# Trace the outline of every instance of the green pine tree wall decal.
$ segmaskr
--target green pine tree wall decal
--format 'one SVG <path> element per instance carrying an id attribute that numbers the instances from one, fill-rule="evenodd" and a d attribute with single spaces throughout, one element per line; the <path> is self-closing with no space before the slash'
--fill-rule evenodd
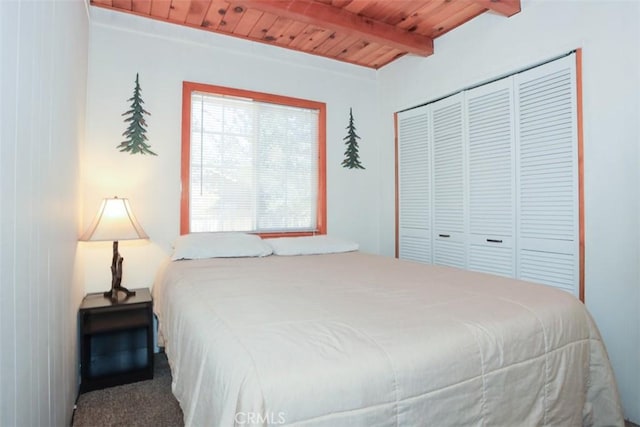
<path id="1" fill-rule="evenodd" d="M 356 134 L 356 129 L 354 124 L 354 120 L 352 112 L 352 108 L 350 108 L 349 124 L 346 128 L 348 131 L 347 136 L 343 139 L 346 145 L 345 158 L 342 163 L 343 167 L 351 169 L 366 169 L 362 165 L 359 159 L 358 146 L 358 142 L 357 140 L 361 138 Z"/>
<path id="2" fill-rule="evenodd" d="M 128 128 L 122 135 L 126 137 L 126 140 L 120 143 L 117 148 L 122 152 L 128 152 L 131 154 L 139 153 L 144 154 L 158 155 L 150 150 L 150 145 L 145 142 L 149 139 L 145 136 L 147 124 L 144 118 L 144 114 L 149 115 L 151 114 L 141 106 L 144 102 L 141 97 L 141 87 L 140 89 L 138 74 L 136 74 L 135 87 L 133 97 L 127 100 L 132 102 L 130 109 L 121 115 L 128 116 L 124 121 L 125 123 L 129 122 Z"/>

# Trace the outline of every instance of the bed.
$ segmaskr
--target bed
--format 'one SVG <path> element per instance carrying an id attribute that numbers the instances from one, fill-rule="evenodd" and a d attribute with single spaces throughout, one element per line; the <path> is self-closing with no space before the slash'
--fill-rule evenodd
<path id="1" fill-rule="evenodd" d="M 568 293 L 540 285 L 446 267 L 426 265 L 353 251 L 312 255 L 193 259 L 167 262 L 157 276 L 153 290 L 160 331 L 173 376 L 172 389 L 182 408 L 186 426 L 282 425 L 319 426 L 537 426 L 624 425 L 619 396 L 605 348 L 592 319 L 582 304 Z"/>

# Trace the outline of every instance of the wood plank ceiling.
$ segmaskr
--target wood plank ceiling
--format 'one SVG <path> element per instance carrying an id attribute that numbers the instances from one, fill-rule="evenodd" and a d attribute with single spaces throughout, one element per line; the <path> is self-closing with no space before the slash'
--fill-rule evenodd
<path id="1" fill-rule="evenodd" d="M 433 40 L 485 12 L 495 13 L 508 17 L 520 12 L 520 0 L 241 0 L 231 1 L 209 0 L 90 0 L 92 5 L 186 26 L 274 45 L 377 69 L 407 54 L 426 56 L 433 54 Z"/>

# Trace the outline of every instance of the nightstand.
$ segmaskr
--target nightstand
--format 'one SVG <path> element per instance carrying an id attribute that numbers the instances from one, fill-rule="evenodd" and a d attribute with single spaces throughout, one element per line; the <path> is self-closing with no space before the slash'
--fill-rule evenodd
<path id="1" fill-rule="evenodd" d="M 117 385 L 153 378 L 153 320 L 152 299 L 148 289 L 135 289 L 136 295 L 115 302 L 103 296 L 103 293 L 88 294 L 83 300 L 79 310 L 81 380 L 80 393 Z"/>

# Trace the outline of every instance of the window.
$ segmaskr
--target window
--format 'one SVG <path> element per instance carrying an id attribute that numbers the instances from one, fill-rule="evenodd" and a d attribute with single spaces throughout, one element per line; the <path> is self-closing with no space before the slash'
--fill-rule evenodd
<path id="1" fill-rule="evenodd" d="M 181 233 L 215 231 L 234 231 L 255 232 L 265 236 L 322 234 L 326 233 L 325 138 L 326 108 L 324 103 L 223 87 L 184 82 L 183 95 Z"/>

